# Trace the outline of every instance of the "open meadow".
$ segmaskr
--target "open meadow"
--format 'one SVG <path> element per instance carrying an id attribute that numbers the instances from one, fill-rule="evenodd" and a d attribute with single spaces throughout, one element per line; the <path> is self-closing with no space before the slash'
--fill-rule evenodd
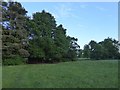
<path id="1" fill-rule="evenodd" d="M 0 82 L 0 87 L 10 89 L 8 88 L 14 89 L 23 88 L 63 88 L 118 88 L 118 60 L 120 60 L 120 40 L 118 40 L 118 17 L 115 15 L 118 15 L 118 6 L 120 6 L 120 3 L 115 2 L 111 3 L 107 2 L 103 3 L 99 2 L 77 2 L 80 0 L 75 1 L 75 3 L 70 0 L 62 2 L 60 0 L 57 2 L 53 0 L 53 2 L 26 2 L 20 2 L 20 0 L 1 0 L 0 6 L 2 11 L 0 13 L 2 17 L 0 21 L 1 30 L 1 41 L 2 41 L 1 45 L 0 53 L 2 57 L 0 62 L 2 65 L 0 68 L 0 77 L 2 82 Z"/>
<path id="2" fill-rule="evenodd" d="M 3 88 L 117 88 L 118 86 L 118 61 L 116 60 L 99 60 L 94 61 L 86 60 L 87 61 L 62 62 L 63 63 L 51 64 L 30 64 L 26 65 L 8 66 L 3 66 L 2 79 L 3 83 L 2 81 Z"/>

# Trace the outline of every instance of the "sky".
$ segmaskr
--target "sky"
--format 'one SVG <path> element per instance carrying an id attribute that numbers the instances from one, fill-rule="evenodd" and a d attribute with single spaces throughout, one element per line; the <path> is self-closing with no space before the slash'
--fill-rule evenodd
<path id="1" fill-rule="evenodd" d="M 105 38 L 110 37 L 114 39 L 118 40 L 118 3 L 116 2 L 21 2 L 21 3 L 26 10 L 28 11 L 27 15 L 32 17 L 32 14 L 36 12 L 40 12 L 43 10 L 44 10 L 50 13 L 55 17 L 57 25 L 58 25 L 62 24 L 65 29 L 67 29 L 67 35 L 78 38 L 78 44 L 79 44 L 81 49 L 83 49 L 84 45 L 89 43 L 92 40 L 94 40 L 98 42 L 103 41 Z"/>

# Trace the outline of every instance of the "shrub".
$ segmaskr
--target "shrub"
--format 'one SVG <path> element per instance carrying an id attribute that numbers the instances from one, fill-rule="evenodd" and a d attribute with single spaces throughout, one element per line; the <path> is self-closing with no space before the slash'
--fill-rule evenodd
<path id="1" fill-rule="evenodd" d="M 28 51 L 24 49 L 20 49 L 19 52 L 20 56 L 25 58 L 30 56 L 30 55 Z"/>
<path id="2" fill-rule="evenodd" d="M 5 65 L 16 65 L 25 64 L 26 62 L 27 61 L 23 58 L 19 56 L 16 56 L 13 58 L 4 59 L 2 64 Z"/>

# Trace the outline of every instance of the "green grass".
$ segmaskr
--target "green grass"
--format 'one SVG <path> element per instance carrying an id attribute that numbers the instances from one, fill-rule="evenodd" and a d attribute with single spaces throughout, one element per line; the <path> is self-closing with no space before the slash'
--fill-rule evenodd
<path id="1" fill-rule="evenodd" d="M 68 62 L 64 62 L 56 64 L 40 64 L 34 65 L 36 64 L 28 65 L 9 66 L 3 66 L 3 77 L 2 81 L 3 88 L 114 88 L 118 87 L 118 62 L 117 60 L 113 61 L 114 60 L 96 61 L 91 61 L 87 60 L 89 61 L 84 61 Z"/>
<path id="2" fill-rule="evenodd" d="M 0 63 L 0 89 L 2 89 L 2 65 Z"/>

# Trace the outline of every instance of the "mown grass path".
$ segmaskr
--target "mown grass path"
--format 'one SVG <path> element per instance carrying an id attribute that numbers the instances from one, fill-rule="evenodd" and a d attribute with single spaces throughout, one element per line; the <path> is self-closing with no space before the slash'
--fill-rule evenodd
<path id="1" fill-rule="evenodd" d="M 104 60 L 106 61 L 100 60 L 102 61 L 84 61 L 68 62 L 64 62 L 56 64 L 35 64 L 27 65 L 9 66 L 3 66 L 3 70 L 2 81 L 3 88 L 114 88 L 118 86 L 118 61 L 116 60 Z"/>

